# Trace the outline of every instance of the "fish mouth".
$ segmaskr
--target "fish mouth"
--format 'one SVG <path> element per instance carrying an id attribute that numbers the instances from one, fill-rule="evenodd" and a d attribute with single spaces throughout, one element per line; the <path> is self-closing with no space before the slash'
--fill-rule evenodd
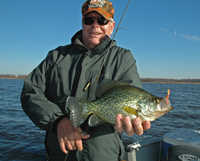
<path id="1" fill-rule="evenodd" d="M 174 107 L 171 106 L 171 104 L 170 100 L 166 97 L 164 97 L 157 106 L 157 110 L 153 112 L 150 113 L 147 117 L 151 118 L 153 120 L 160 117 L 161 116 L 167 113 L 173 109 Z"/>
<path id="2" fill-rule="evenodd" d="M 161 101 L 159 105 L 161 110 L 160 114 L 161 113 L 163 115 L 168 112 L 172 110 L 174 107 L 171 106 L 171 103 L 168 97 L 164 97 L 162 101 Z"/>
<path id="3" fill-rule="evenodd" d="M 153 121 L 158 118 L 172 110 L 174 107 L 170 106 L 171 107 L 166 107 L 165 110 L 152 112 L 151 114 L 147 116 L 149 119 L 149 121 Z"/>
<path id="4" fill-rule="evenodd" d="M 173 106 L 172 108 L 170 100 L 166 97 L 164 97 L 162 101 L 161 101 L 159 105 L 161 109 L 161 111 L 165 111 L 163 112 L 168 111 L 168 112 L 173 109 Z"/>
<path id="5" fill-rule="evenodd" d="M 174 107 L 171 106 L 171 104 L 170 100 L 166 97 L 164 97 L 160 103 L 159 102 L 159 106 L 158 104 L 160 110 L 157 111 L 152 114 L 154 115 L 158 115 L 159 117 L 172 110 Z"/>
<path id="6" fill-rule="evenodd" d="M 160 117 L 161 116 L 167 113 L 173 109 L 175 107 L 169 106 L 171 107 L 162 107 L 162 111 L 157 111 L 152 113 L 152 115 Z"/>

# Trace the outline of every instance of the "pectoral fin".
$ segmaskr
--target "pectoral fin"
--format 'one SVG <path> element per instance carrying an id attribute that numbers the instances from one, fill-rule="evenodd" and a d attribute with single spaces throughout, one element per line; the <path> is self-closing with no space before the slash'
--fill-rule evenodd
<path id="1" fill-rule="evenodd" d="M 100 125 L 98 124 L 102 124 L 106 122 L 96 114 L 93 114 L 89 117 L 88 124 L 90 127 Z"/>

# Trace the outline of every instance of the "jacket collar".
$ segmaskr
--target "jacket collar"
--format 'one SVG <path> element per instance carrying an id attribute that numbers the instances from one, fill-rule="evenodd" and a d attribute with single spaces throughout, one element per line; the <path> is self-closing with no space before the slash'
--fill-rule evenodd
<path id="1" fill-rule="evenodd" d="M 72 37 L 71 42 L 73 44 L 80 50 L 86 50 L 91 51 L 92 54 L 100 54 L 105 52 L 109 47 L 112 40 L 108 37 L 110 36 L 106 36 L 104 40 L 99 43 L 95 48 L 91 50 L 86 47 L 82 42 L 82 30 L 79 31 Z M 112 46 L 116 46 L 116 42 L 114 41 L 113 40 Z"/>

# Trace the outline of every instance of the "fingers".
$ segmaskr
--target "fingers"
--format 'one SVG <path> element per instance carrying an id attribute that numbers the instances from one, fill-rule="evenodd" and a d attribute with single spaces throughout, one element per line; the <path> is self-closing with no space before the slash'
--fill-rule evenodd
<path id="1" fill-rule="evenodd" d="M 124 119 L 124 123 L 125 127 L 124 129 L 126 133 L 126 134 L 130 136 L 134 134 L 134 130 L 131 120 L 132 119 L 128 116 L 127 115 Z"/>
<path id="2" fill-rule="evenodd" d="M 75 150 L 77 149 L 81 151 L 83 150 L 82 145 L 82 140 L 78 132 L 78 130 L 75 134 L 75 132 L 71 132 L 70 135 L 68 131 L 68 134 L 62 135 L 60 138 L 58 134 L 58 136 L 61 150 L 65 153 L 67 154 L 66 146 L 68 150 Z"/>
<path id="3" fill-rule="evenodd" d="M 123 130 L 122 122 L 123 118 L 121 114 L 118 114 L 116 118 L 116 122 L 115 129 L 117 132 L 122 132 Z"/>
<path id="4" fill-rule="evenodd" d="M 66 154 L 69 152 L 67 151 L 65 145 L 65 141 L 61 139 L 60 138 L 60 142 L 59 140 L 61 150 Z"/>
<path id="5" fill-rule="evenodd" d="M 83 139 L 87 139 L 91 136 L 90 135 L 82 131 L 82 130 L 79 126 L 77 129 L 80 135 L 80 138 Z"/>
<path id="6" fill-rule="evenodd" d="M 84 150 L 83 149 L 82 142 L 82 140 L 78 131 L 77 129 L 77 132 L 75 136 L 75 140 L 73 142 L 75 147 L 74 151 L 76 148 L 80 151 Z"/>
<path id="7" fill-rule="evenodd" d="M 142 123 L 142 124 L 144 130 L 149 130 L 151 126 L 151 125 L 150 121 L 146 121 Z"/>
<path id="8" fill-rule="evenodd" d="M 75 142 L 76 148 L 80 151 L 82 151 L 83 150 L 82 139 L 87 139 L 91 136 L 89 134 L 85 134 L 84 133 L 77 135 L 77 137 Z"/>
<path id="9" fill-rule="evenodd" d="M 144 131 L 145 130 L 146 130 L 150 129 L 151 125 L 152 124 L 148 121 L 146 121 L 142 123 L 140 118 L 135 118 L 132 122 L 131 119 L 129 116 L 125 116 L 123 120 L 123 116 L 119 114 L 118 116 L 117 114 L 116 121 L 115 130 L 118 132 L 122 132 L 124 128 L 126 134 L 130 136 L 134 134 L 134 133 L 138 135 L 142 135 Z M 123 125 L 124 122 L 124 127 Z"/>
<path id="10" fill-rule="evenodd" d="M 83 132 L 83 133 L 80 134 L 81 139 L 87 139 L 91 136 L 88 134 Z"/>
<path id="11" fill-rule="evenodd" d="M 61 150 L 66 154 L 69 152 L 66 150 L 66 146 L 68 150 L 74 150 L 78 149 L 80 151 L 84 150 L 83 149 L 82 143 L 82 139 L 86 139 L 90 137 L 89 135 L 85 135 L 80 128 L 74 128 L 69 120 L 70 119 L 65 118 L 60 121 L 57 126 L 57 135 Z M 83 134 L 79 134 L 80 131 Z"/>
<path id="12" fill-rule="evenodd" d="M 74 137 L 67 137 L 69 138 L 65 138 L 65 144 L 68 150 L 76 150 L 77 147 L 76 146 L 75 140 L 76 141 Z"/>
<path id="13" fill-rule="evenodd" d="M 58 138 L 61 150 L 66 154 L 68 153 L 66 149 L 66 146 L 68 150 L 76 150 L 75 140 L 74 142 L 75 138 L 74 135 L 68 135 L 70 136 L 62 135 L 58 135 Z"/>
<path id="14" fill-rule="evenodd" d="M 124 123 L 125 127 L 124 129 L 127 135 L 131 136 L 132 135 L 135 133 L 138 135 L 142 135 L 143 133 L 143 128 L 140 118 L 137 118 L 132 121 L 131 122 L 131 118 L 128 116 L 127 115 L 124 119 Z"/>
<path id="15" fill-rule="evenodd" d="M 135 133 L 140 136 L 141 135 L 142 135 L 144 131 L 140 118 L 137 118 L 133 120 L 133 124 Z"/>
<path id="16" fill-rule="evenodd" d="M 76 139 L 75 144 L 78 150 L 81 151 L 83 150 L 82 141 L 82 139 L 87 139 L 91 136 L 90 135 L 83 132 L 80 127 L 77 128 L 78 134 L 76 137 Z"/>
<path id="17" fill-rule="evenodd" d="M 82 133 L 82 134 L 77 133 L 76 135 L 75 133 L 75 136 L 71 138 L 70 137 L 66 138 L 65 136 L 65 138 L 61 138 L 59 142 L 60 142 L 60 147 L 62 151 L 66 154 L 69 152 L 66 150 L 66 146 L 68 150 L 74 150 L 79 149 L 77 150 L 82 151 L 83 149 L 82 143 L 82 139 L 87 139 L 91 136 L 90 135 Z"/>

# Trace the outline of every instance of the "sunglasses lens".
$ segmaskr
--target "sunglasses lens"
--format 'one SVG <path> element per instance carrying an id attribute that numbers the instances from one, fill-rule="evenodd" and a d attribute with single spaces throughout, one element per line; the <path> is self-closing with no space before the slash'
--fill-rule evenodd
<path id="1" fill-rule="evenodd" d="M 104 18 L 98 18 L 98 24 L 100 25 L 104 25 L 108 24 L 108 20 L 107 20 Z"/>
<path id="2" fill-rule="evenodd" d="M 83 20 L 84 24 L 88 25 L 92 25 L 94 22 L 95 18 L 91 17 L 85 17 Z M 107 25 L 109 21 L 102 17 L 103 18 L 98 18 L 97 21 L 99 25 Z"/>
<path id="3" fill-rule="evenodd" d="M 90 17 L 85 17 L 83 20 L 84 24 L 89 25 L 93 24 L 94 20 L 94 18 Z"/>

